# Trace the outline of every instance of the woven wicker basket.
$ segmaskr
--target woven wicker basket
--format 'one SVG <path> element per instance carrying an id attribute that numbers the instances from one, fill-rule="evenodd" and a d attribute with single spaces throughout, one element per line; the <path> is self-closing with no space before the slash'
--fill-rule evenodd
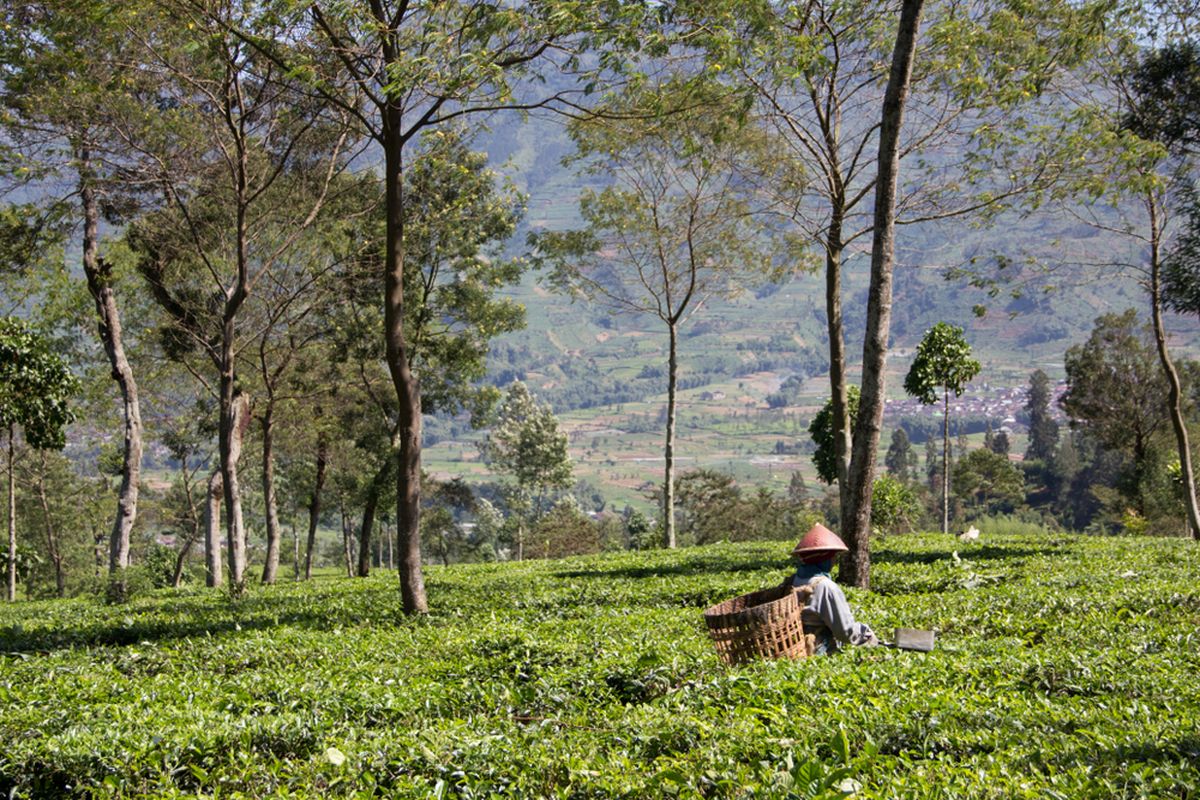
<path id="1" fill-rule="evenodd" d="M 803 658 L 811 654 L 813 649 L 813 637 L 805 635 L 800 614 L 811 588 L 806 587 L 796 590 L 786 584 L 736 597 L 711 607 L 704 612 L 709 633 L 723 662 L 729 665 L 737 665 L 756 658 Z"/>

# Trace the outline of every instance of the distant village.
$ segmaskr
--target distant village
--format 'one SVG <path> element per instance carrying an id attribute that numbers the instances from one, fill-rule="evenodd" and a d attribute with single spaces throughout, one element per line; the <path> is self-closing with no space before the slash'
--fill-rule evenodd
<path id="1" fill-rule="evenodd" d="M 951 397 L 949 406 L 952 417 L 985 417 L 997 422 L 995 430 L 1011 433 L 1026 426 L 1017 420 L 1027 401 L 1028 386 L 995 386 L 984 382 L 970 385 L 961 397 Z M 928 416 L 940 418 L 942 414 L 942 404 L 925 405 L 910 396 L 903 399 L 889 400 L 885 402 L 885 416 L 893 418 Z M 1054 385 L 1051 412 L 1056 420 L 1063 422 L 1066 418 L 1058 402 L 1066 388 L 1066 383 L 1060 381 Z"/>

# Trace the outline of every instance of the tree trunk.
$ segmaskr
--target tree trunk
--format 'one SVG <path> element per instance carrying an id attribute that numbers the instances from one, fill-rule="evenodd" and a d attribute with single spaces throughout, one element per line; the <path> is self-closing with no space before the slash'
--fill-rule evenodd
<path id="1" fill-rule="evenodd" d="M 948 512 L 949 506 L 949 443 L 948 388 L 943 386 L 944 392 L 943 437 L 942 482 L 942 534 L 948 534 L 949 530 L 948 522 L 949 516 Z"/>
<path id="2" fill-rule="evenodd" d="M 207 485 L 205 515 L 205 541 L 206 585 L 210 587 L 220 586 L 223 581 L 223 564 L 221 556 L 220 534 L 221 522 L 221 506 L 223 494 L 223 483 L 221 470 L 219 468 L 211 474 Z"/>
<path id="3" fill-rule="evenodd" d="M 903 0 L 890 73 L 884 97 L 881 119 L 866 334 L 864 339 L 861 395 L 858 419 L 854 429 L 851 465 L 849 478 L 851 514 L 841 523 L 850 551 L 846 564 L 846 581 L 864 589 L 869 588 L 870 566 L 870 515 L 876 453 L 879 440 L 885 394 L 886 365 L 889 342 L 894 258 L 895 210 L 899 163 L 899 142 L 921 15 L 924 0 Z"/>
<path id="4" fill-rule="evenodd" d="M 6 595 L 9 602 L 16 602 L 16 583 L 17 579 L 16 570 L 17 545 L 16 540 L 16 516 L 14 462 L 14 424 L 9 424 L 8 429 L 8 456 L 7 460 L 8 474 L 7 486 L 8 502 L 8 554 L 7 587 Z"/>
<path id="5" fill-rule="evenodd" d="M 46 472 L 46 456 L 44 450 L 40 454 L 41 470 L 38 476 L 37 483 L 39 502 L 43 515 L 43 521 L 47 539 L 47 553 L 54 567 L 55 573 L 56 596 L 60 598 L 65 597 L 65 577 L 63 569 L 63 557 L 60 551 L 48 501 L 45 484 Z"/>
<path id="6" fill-rule="evenodd" d="M 229 568 L 229 584 L 234 591 L 241 591 L 245 584 L 246 550 L 246 538 L 241 508 L 238 469 L 245 430 L 249 421 L 247 397 L 235 388 L 235 378 L 233 372 L 232 335 L 230 330 L 221 382 L 221 402 L 219 440 L 220 461 L 226 516 L 225 522 L 227 555 Z"/>
<path id="7" fill-rule="evenodd" d="M 379 498 L 382 491 L 382 483 L 387 479 L 389 471 L 389 464 L 384 464 L 372 479 L 365 502 L 359 536 L 359 547 L 357 573 L 358 577 L 369 577 L 371 562 L 371 540 Z"/>
<path id="8" fill-rule="evenodd" d="M 172 588 L 179 588 L 182 584 L 183 573 L 188 557 L 198 535 L 195 532 L 187 538 L 177 555 L 172 576 Z"/>
<path id="9" fill-rule="evenodd" d="M 241 508 L 238 469 L 244 434 L 249 421 L 248 399 L 237 386 L 235 349 L 237 332 L 237 317 L 249 293 L 249 255 L 247 152 L 244 137 L 234 136 L 237 156 L 235 179 L 236 220 L 235 237 L 237 274 L 232 287 L 225 289 L 225 301 L 223 305 L 219 360 L 219 392 L 220 408 L 219 431 L 219 460 L 222 473 L 226 513 L 226 530 L 231 589 L 237 594 L 245 589 L 246 537 Z"/>
<path id="10" fill-rule="evenodd" d="M 83 247 L 82 262 L 89 291 L 95 303 L 99 336 L 109 362 L 112 377 L 117 383 L 122 394 L 124 423 L 122 475 L 117 510 L 109 540 L 109 571 L 111 579 L 123 584 L 123 571 L 129 567 L 131 531 L 136 520 L 143 444 L 143 430 L 140 412 L 138 387 L 124 350 L 121 319 L 113 288 L 110 267 L 98 254 L 98 204 L 89 178 L 90 164 L 87 149 L 79 153 L 80 195 L 84 216 Z"/>
<path id="11" fill-rule="evenodd" d="M 386 539 L 387 549 L 387 567 L 389 571 L 395 569 L 394 558 L 394 538 L 390 526 L 385 519 L 383 525 L 383 532 Z"/>
<path id="12" fill-rule="evenodd" d="M 1198 507 L 1188 431 L 1182 408 L 1182 389 L 1179 375 L 1169 351 L 1163 321 L 1161 297 L 1161 265 L 1160 248 L 1161 230 L 1159 224 L 1157 203 L 1152 195 L 1147 198 L 1151 222 L 1151 298 L 1152 324 L 1160 363 L 1168 382 L 1168 408 L 1180 460 L 1184 504 L 1189 528 L 1193 539 L 1200 541 L 1200 507 Z"/>
<path id="13" fill-rule="evenodd" d="M 280 559 L 281 533 L 278 515 L 274 478 L 273 434 L 274 426 L 274 402 L 268 400 L 266 410 L 260 419 L 262 431 L 262 480 L 266 517 L 266 535 L 267 539 L 265 561 L 261 581 L 265 584 L 275 584 Z"/>
<path id="14" fill-rule="evenodd" d="M 668 397 L 664 458 L 664 478 L 663 511 L 667 548 L 674 549 L 676 545 L 676 530 L 674 514 L 675 508 L 675 478 L 674 445 L 676 425 L 677 391 L 677 359 L 678 331 L 676 323 L 670 322 L 669 328 Z"/>
<path id="15" fill-rule="evenodd" d="M 398 570 L 404 613 L 426 613 L 428 609 L 421 564 L 420 511 L 421 419 L 421 399 L 417 379 L 410 367 L 403 327 L 404 317 L 404 297 L 403 282 L 405 255 L 403 210 L 404 206 L 401 111 L 397 105 L 388 105 L 383 121 L 384 133 L 386 198 L 385 299 L 384 316 L 387 364 L 398 399 L 400 442 L 398 454 L 397 507 Z"/>
<path id="16" fill-rule="evenodd" d="M 826 257 L 826 295 L 827 327 L 829 342 L 831 396 L 836 475 L 838 485 L 840 520 L 848 520 L 850 512 L 850 499 L 849 473 L 852 448 L 852 422 L 849 411 L 846 371 L 845 340 L 841 296 L 841 262 L 844 250 L 842 240 L 843 210 L 835 197 L 825 243 Z"/>
<path id="17" fill-rule="evenodd" d="M 106 538 L 104 529 L 94 524 L 92 526 L 94 569 L 94 576 L 97 581 L 101 579 L 104 571 L 106 559 L 105 556 L 105 540 Z"/>
<path id="18" fill-rule="evenodd" d="M 298 532 L 295 523 L 294 516 L 289 515 L 290 521 L 290 529 L 292 534 L 293 544 L 293 577 L 294 581 L 300 580 L 300 542 Z"/>
<path id="19" fill-rule="evenodd" d="M 354 578 L 353 558 L 351 550 L 351 544 L 353 537 L 352 528 L 344 504 L 340 505 L 340 511 L 343 539 L 343 546 L 345 567 L 348 578 Z"/>
<path id="20" fill-rule="evenodd" d="M 187 466 L 187 456 L 185 453 L 181 472 L 188 510 L 188 520 L 189 530 L 187 539 L 177 556 L 172 579 L 172 586 L 177 589 L 181 586 L 184 567 L 191 549 L 200 534 L 200 521 L 196 510 L 192 485 Z"/>
<path id="21" fill-rule="evenodd" d="M 328 444 L 323 433 L 318 435 L 318 443 L 314 486 L 308 507 L 309 515 L 308 531 L 304 569 L 304 580 L 312 579 L 313 560 L 316 538 L 316 534 L 320 516 L 321 506 L 321 494 L 326 476 L 328 453 Z"/>

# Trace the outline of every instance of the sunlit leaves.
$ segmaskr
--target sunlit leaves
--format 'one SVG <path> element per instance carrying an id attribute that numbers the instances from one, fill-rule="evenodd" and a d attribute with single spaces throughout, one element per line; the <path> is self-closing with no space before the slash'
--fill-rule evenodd
<path id="1" fill-rule="evenodd" d="M 916 356 L 904 381 L 904 390 L 925 404 L 937 403 L 939 389 L 954 393 L 956 397 L 961 395 L 967 383 L 977 375 L 981 368 L 980 362 L 970 357 L 971 349 L 964 337 L 962 328 L 940 321 L 926 333 L 918 347 Z"/>
<path id="2" fill-rule="evenodd" d="M 428 570 L 434 613 L 421 621 L 402 618 L 391 576 L 257 587 L 238 602 L 205 590 L 154 593 L 118 609 L 87 601 L 21 603 L 0 625 L 0 778 L 26 794 L 83 793 L 148 797 L 212 794 L 309 797 L 316 786 L 333 798 L 375 793 L 393 797 L 453 797 L 735 798 L 836 797 L 852 790 L 858 798 L 1165 797 L 1200 788 L 1194 736 L 1200 717 L 1193 685 L 1197 663 L 1195 548 L 1179 540 L 996 534 L 986 524 L 980 542 L 953 544 L 937 535 L 891 536 L 877 545 L 873 594 L 848 592 L 856 613 L 886 635 L 897 626 L 938 628 L 937 650 L 924 655 L 876 648 L 808 661 L 721 668 L 698 616 L 707 604 L 774 583 L 787 574 L 785 545 L 759 542 L 520 564 L 485 564 Z"/>
<path id="3" fill-rule="evenodd" d="M 65 443 L 65 427 L 75 420 L 68 403 L 78 390 L 78 382 L 60 356 L 51 349 L 50 343 L 18 318 L 0 318 L 0 429 L 19 425 L 27 441 L 35 447 L 45 449 L 61 449 Z"/>

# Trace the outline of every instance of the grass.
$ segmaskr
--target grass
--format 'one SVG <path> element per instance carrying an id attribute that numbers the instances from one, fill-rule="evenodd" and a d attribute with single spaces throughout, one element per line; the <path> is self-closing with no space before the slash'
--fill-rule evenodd
<path id="1" fill-rule="evenodd" d="M 776 582 L 786 574 L 785 544 L 753 543 L 545 562 L 429 568 L 427 578 L 434 612 L 421 620 L 402 617 L 394 575 L 255 588 L 243 599 L 200 589 L 146 595 L 118 608 L 86 600 L 22 603 L 0 611 L 0 790 L 18 797 L 145 797 L 220 796 L 684 798 L 895 797 L 1195 797 L 1200 789 L 1200 592 L 1200 550 L 1185 540 L 986 535 L 974 545 L 924 534 L 885 540 L 876 547 L 873 593 L 848 592 L 861 617 L 885 633 L 897 626 L 938 628 L 938 648 L 928 655 L 873 648 L 805 662 L 761 663 L 732 671 L 719 666 L 699 616 L 708 604 Z"/>

